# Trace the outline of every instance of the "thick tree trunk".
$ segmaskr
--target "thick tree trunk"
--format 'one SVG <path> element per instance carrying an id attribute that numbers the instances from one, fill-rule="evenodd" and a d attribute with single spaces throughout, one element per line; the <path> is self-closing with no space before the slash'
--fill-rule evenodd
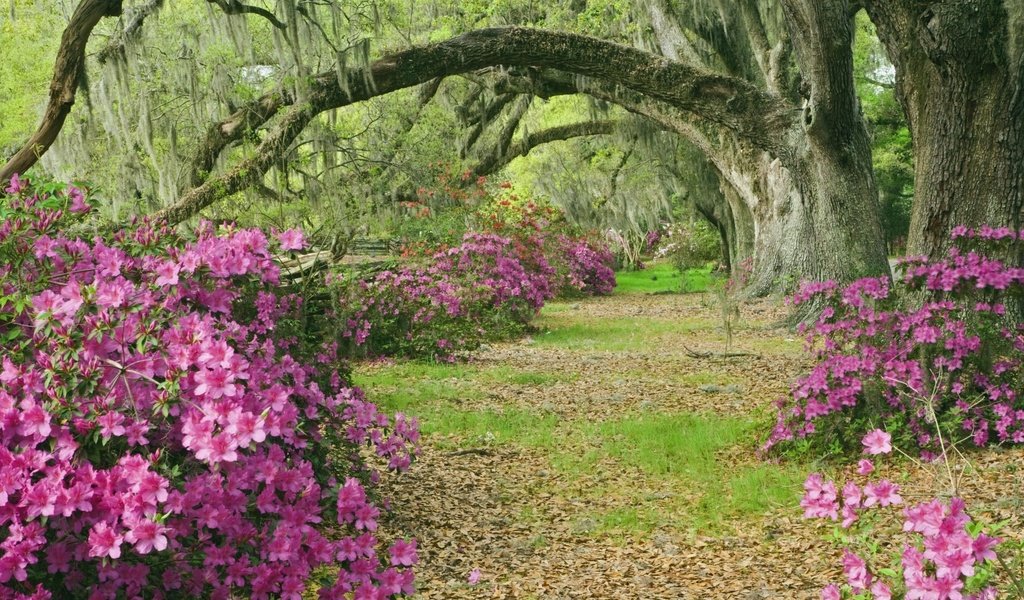
<path id="1" fill-rule="evenodd" d="M 908 244 L 908 253 L 940 257 L 949 246 L 951 228 L 957 225 L 979 226 L 985 224 L 1021 229 L 1024 206 L 1024 52 L 1023 45 L 1024 11 L 1013 2 L 997 0 L 954 0 L 910 6 L 898 0 L 871 0 L 866 6 L 896 70 L 896 90 L 910 125 L 915 151 L 915 194 Z"/>
<path id="2" fill-rule="evenodd" d="M 807 151 L 788 164 L 766 153 L 720 159 L 717 164 L 726 182 L 726 197 L 734 206 L 732 212 L 737 218 L 737 245 L 746 231 L 753 248 L 747 293 L 752 296 L 791 292 L 803 280 L 828 280 L 849 281 L 866 275 L 883 275 L 889 272 L 884 241 L 878 216 L 877 194 L 870 171 L 870 155 L 854 151 L 837 154 L 833 148 L 817 148 L 810 142 Z"/>

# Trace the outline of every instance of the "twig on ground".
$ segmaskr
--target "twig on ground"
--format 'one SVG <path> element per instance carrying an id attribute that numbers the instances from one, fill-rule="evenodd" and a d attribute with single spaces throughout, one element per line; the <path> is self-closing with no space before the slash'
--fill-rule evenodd
<path id="1" fill-rule="evenodd" d="M 712 352 L 696 351 L 691 349 L 685 345 L 681 345 L 687 355 L 693 358 L 720 358 L 743 357 L 760 357 L 760 355 L 755 353 L 741 352 L 725 352 L 721 353 L 717 352 Z"/>

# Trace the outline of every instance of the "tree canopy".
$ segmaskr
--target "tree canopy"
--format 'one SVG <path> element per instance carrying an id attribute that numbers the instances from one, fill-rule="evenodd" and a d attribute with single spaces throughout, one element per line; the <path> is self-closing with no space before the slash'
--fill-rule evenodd
<path id="1" fill-rule="evenodd" d="M 203 212 L 211 216 L 284 225 L 296 221 L 337 231 L 401 219 L 401 205 L 431 186 L 438 165 L 475 176 L 513 174 L 517 190 L 549 197 L 589 226 L 643 229 L 673 215 L 672 201 L 709 219 L 721 233 L 733 262 L 754 259 L 753 292 L 785 288 L 787 278 L 839 279 L 889 271 L 885 256 L 910 241 L 911 251 L 935 254 L 943 248 L 941 232 L 958 222 L 1020 225 L 1019 135 L 1021 52 L 1014 40 L 1022 16 L 1002 1 L 984 1 L 984 30 L 951 26 L 965 15 L 955 10 L 916 13 L 897 2 L 705 0 L 694 2 L 603 0 L 568 2 L 383 2 L 86 0 L 56 4 L 13 0 L 0 43 L 25 49 L 0 77 L 7 96 L 0 146 L 8 160 L 0 180 L 35 163 L 59 176 L 92 179 L 107 187 L 110 219 L 145 213 L 177 223 Z M 975 183 L 944 187 L 940 182 L 979 159 L 977 147 L 967 145 L 938 161 L 942 128 L 925 109 L 934 99 L 957 105 L 984 93 L 925 81 L 931 72 L 952 73 L 978 55 L 967 43 L 930 48 L 912 23 L 927 23 L 931 34 L 969 36 L 992 31 L 983 71 L 1010 91 L 980 118 L 942 121 L 974 140 L 990 134 L 1005 140 Z M 48 104 L 39 63 L 53 65 Z M 31 115 L 45 105 L 41 126 L 32 134 Z"/>

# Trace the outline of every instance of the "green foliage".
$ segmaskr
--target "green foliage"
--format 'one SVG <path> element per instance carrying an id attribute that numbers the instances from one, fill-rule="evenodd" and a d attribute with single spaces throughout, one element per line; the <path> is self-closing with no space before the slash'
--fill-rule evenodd
<path id="1" fill-rule="evenodd" d="M 660 242 L 656 255 L 660 258 L 666 258 L 679 270 L 707 268 L 709 264 L 722 259 L 721 236 L 717 230 L 704 219 L 695 219 L 688 222 L 674 223 L 668 226 Z"/>
<path id="2" fill-rule="evenodd" d="M 899 254 L 903 249 L 909 229 L 910 211 L 914 189 L 914 175 L 912 145 L 908 124 L 895 95 L 893 69 L 876 34 L 875 29 L 865 12 L 861 10 L 856 17 L 856 31 L 854 49 L 854 71 L 857 93 L 873 139 L 872 160 L 882 206 L 882 223 L 890 254 Z"/>
<path id="3" fill-rule="evenodd" d="M 54 33 L 63 27 L 63 20 L 56 10 L 54 0 L 10 0 L 10 10 L 0 13 L 0 83 L 0 163 L 21 146 L 38 125 L 47 97 L 48 88 L 59 39 Z"/>

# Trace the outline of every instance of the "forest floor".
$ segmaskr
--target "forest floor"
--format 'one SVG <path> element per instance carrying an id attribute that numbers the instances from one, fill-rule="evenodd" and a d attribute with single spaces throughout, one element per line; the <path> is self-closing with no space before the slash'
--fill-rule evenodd
<path id="1" fill-rule="evenodd" d="M 610 297 L 548 304 L 529 338 L 483 348 L 468 364 L 444 365 L 409 363 L 361 365 L 355 379 L 381 406 L 419 417 L 423 433 L 422 454 L 409 471 L 384 489 L 396 510 L 386 529 L 418 540 L 417 590 L 419 598 L 632 598 L 655 599 L 718 598 L 817 598 L 821 587 L 840 578 L 840 548 L 829 540 L 832 524 L 803 520 L 798 505 L 803 479 L 810 470 L 842 471 L 803 460 L 764 462 L 754 454 L 773 421 L 772 405 L 809 363 L 799 336 L 776 326 L 783 308 L 769 303 L 746 304 L 730 350 L 741 356 L 725 356 L 725 338 L 713 294 L 645 294 L 669 283 L 637 282 L 635 276 Z M 1009 519 L 1010 531 L 1023 531 L 1024 458 L 1020 451 L 988 451 L 971 457 L 983 467 L 964 493 L 987 519 Z M 882 468 L 882 474 L 900 483 L 909 502 L 924 495 L 933 472 L 908 462 Z M 478 583 L 468 581 L 472 571 L 480 570 Z"/>

